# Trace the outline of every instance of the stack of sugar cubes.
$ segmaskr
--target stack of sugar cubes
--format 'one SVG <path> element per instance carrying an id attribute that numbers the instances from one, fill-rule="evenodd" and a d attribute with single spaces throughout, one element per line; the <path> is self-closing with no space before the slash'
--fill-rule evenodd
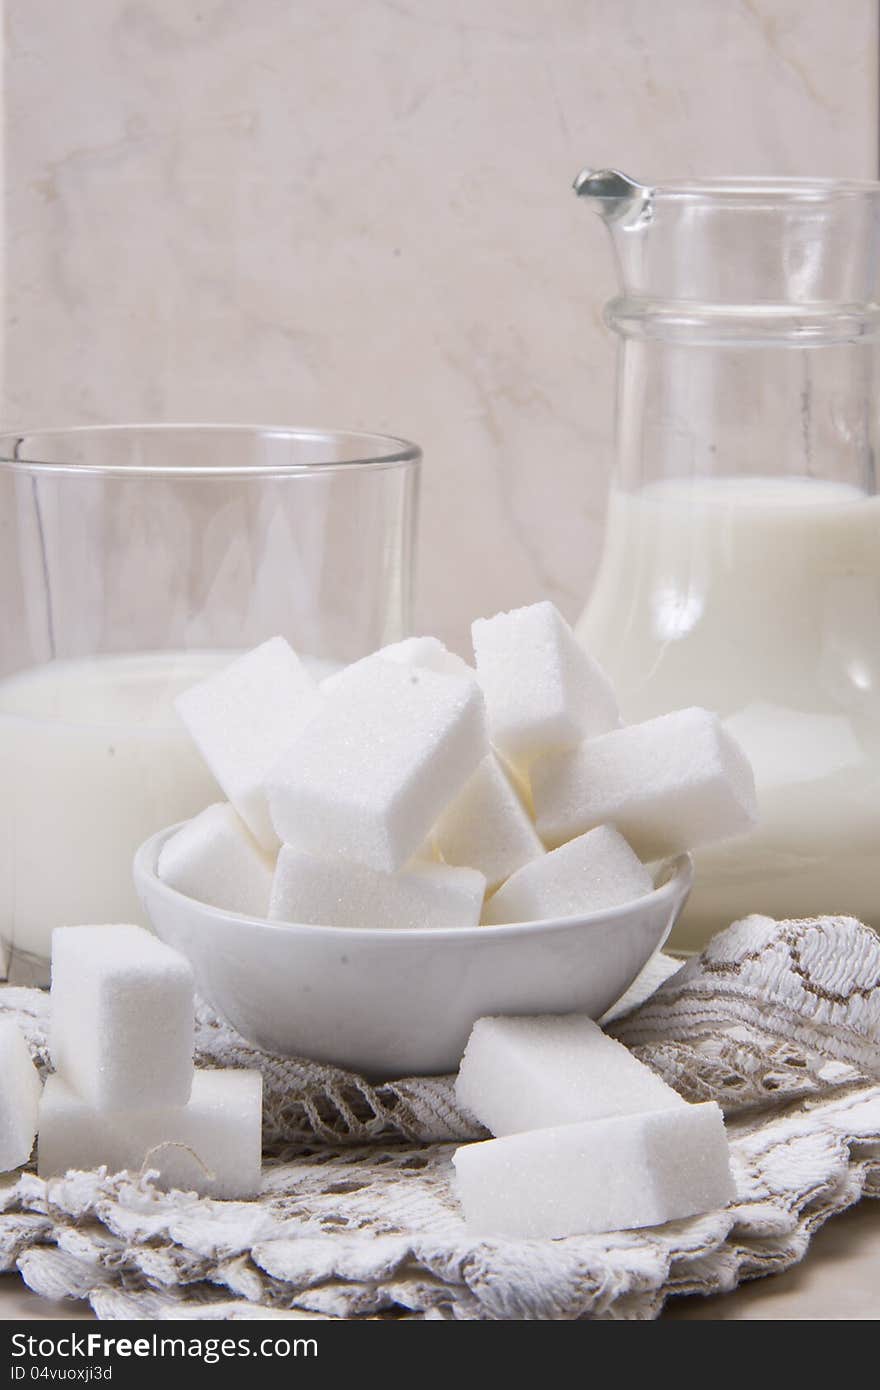
<path id="1" fill-rule="evenodd" d="M 430 636 L 390 645 L 317 683 L 283 638 L 275 637 L 178 697 L 177 710 L 229 801 L 209 807 L 164 843 L 157 873 L 169 886 L 211 905 L 250 916 L 317 925 L 400 928 L 490 925 L 565 916 L 616 906 L 653 890 L 647 862 L 747 830 L 755 821 L 754 783 L 746 757 L 713 713 L 695 707 L 624 728 L 612 687 L 552 604 L 543 602 L 473 623 L 475 669 Z"/>
<path id="2" fill-rule="evenodd" d="M 460 1067 L 455 1090 L 460 1101 L 496 1138 L 460 1147 L 453 1156 L 457 1190 L 467 1225 L 477 1234 L 525 1238 L 553 1238 L 654 1226 L 726 1206 L 735 1194 L 722 1111 L 713 1102 L 689 1104 L 585 1015 L 485 1018 L 475 1024 Z"/>
<path id="3" fill-rule="evenodd" d="M 55 1070 L 48 1078 L 39 1102 L 38 1172 L 45 1178 L 104 1165 L 110 1171 L 151 1169 L 164 1185 L 220 1198 L 248 1197 L 259 1191 L 261 1167 L 262 1078 L 258 1071 L 194 1069 L 194 982 L 188 962 L 141 927 L 129 925 L 60 927 L 53 932 L 49 1053 Z"/>

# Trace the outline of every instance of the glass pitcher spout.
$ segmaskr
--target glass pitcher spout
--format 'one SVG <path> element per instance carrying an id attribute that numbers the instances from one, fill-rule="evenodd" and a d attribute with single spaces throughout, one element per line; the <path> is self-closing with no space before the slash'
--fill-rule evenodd
<path id="1" fill-rule="evenodd" d="M 573 185 L 576 196 L 591 199 L 591 205 L 606 222 L 625 222 L 630 225 L 649 220 L 652 190 L 618 170 L 608 169 L 595 171 L 587 167 L 577 175 Z"/>

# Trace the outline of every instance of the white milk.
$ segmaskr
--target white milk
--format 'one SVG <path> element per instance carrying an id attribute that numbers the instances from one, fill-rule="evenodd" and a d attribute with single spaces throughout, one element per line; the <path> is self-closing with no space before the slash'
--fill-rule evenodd
<path id="1" fill-rule="evenodd" d="M 11 976 L 23 980 L 46 975 L 30 958 L 48 958 L 52 928 L 65 924 L 143 921 L 133 887 L 131 869 L 134 850 L 148 836 L 168 824 L 190 816 L 222 795 L 171 707 L 177 693 L 229 661 L 235 653 L 167 653 L 51 663 L 0 681 L 0 939 L 14 947 Z"/>
<path id="2" fill-rule="evenodd" d="M 605 548 L 596 587 L 577 631 L 617 684 L 626 719 L 633 721 L 695 703 L 720 712 L 755 764 L 762 823 L 755 834 L 697 855 L 697 885 L 674 944 L 695 947 L 714 931 L 750 911 L 785 917 L 827 912 L 852 913 L 880 928 L 880 501 L 846 485 L 800 478 L 670 480 L 611 497 Z"/>

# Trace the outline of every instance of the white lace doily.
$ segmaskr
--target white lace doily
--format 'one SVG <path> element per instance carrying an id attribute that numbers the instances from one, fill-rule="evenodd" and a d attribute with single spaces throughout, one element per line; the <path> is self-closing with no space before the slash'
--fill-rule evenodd
<path id="1" fill-rule="evenodd" d="M 727 1210 L 645 1231 L 550 1241 L 476 1240 L 463 1227 L 451 1185 L 450 1155 L 458 1142 L 484 1134 L 456 1104 L 450 1077 L 411 1078 L 376 1086 L 340 1069 L 259 1054 L 204 1008 L 198 1019 L 198 1060 L 202 1065 L 259 1066 L 265 1081 L 263 1193 L 253 1202 L 221 1202 L 157 1190 L 146 1176 L 77 1173 L 46 1183 L 28 1169 L 0 1189 L 0 1267 L 17 1269 L 39 1294 L 86 1298 L 101 1318 L 280 1318 L 304 1310 L 343 1316 L 405 1312 L 433 1318 L 651 1318 L 672 1293 L 719 1293 L 748 1278 L 782 1270 L 803 1257 L 815 1228 L 862 1197 L 880 1196 L 880 939 L 847 917 L 783 923 L 753 916 L 732 927 L 669 978 L 639 1007 L 610 1024 L 616 1035 L 690 1100 L 717 1099 L 727 1113 L 738 1196 Z M 0 989 L 0 1010 L 18 1019 L 44 1071 L 47 998 L 37 990 Z M 661 979 L 672 967 L 661 957 L 646 978 Z"/>

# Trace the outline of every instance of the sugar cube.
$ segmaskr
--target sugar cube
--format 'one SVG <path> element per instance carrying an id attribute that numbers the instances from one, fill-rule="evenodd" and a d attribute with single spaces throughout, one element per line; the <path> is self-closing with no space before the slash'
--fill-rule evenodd
<path id="1" fill-rule="evenodd" d="M 274 859 L 262 849 L 232 806 L 227 803 L 218 803 L 209 807 L 188 822 L 162 845 L 157 864 L 158 877 L 178 891 L 209 905 L 250 916 L 266 917 L 274 870 Z"/>
<path id="2" fill-rule="evenodd" d="M 715 714 L 700 708 L 689 708 L 626 727 L 585 742 L 577 750 L 552 754 L 540 760 L 532 769 L 532 786 L 539 834 L 547 845 L 557 845 L 601 823 L 613 823 L 645 861 L 655 859 L 748 831 L 757 821 L 753 772 L 746 756 Z"/>
<path id="3" fill-rule="evenodd" d="M 24 1038 L 13 1020 L 0 1020 L 0 1172 L 10 1172 L 28 1161 L 36 1134 L 41 1082 Z"/>
<path id="4" fill-rule="evenodd" d="M 451 865 L 468 865 L 480 870 L 486 877 L 488 887 L 491 891 L 523 865 L 545 854 L 544 847 L 518 793 L 497 756 L 491 752 L 480 764 L 458 795 L 443 812 L 434 827 L 433 840 L 443 860 Z"/>
<path id="5" fill-rule="evenodd" d="M 380 656 L 403 664 L 431 670 L 444 674 L 473 676 L 473 668 L 459 656 L 451 651 L 434 636 L 423 636 L 409 638 L 381 649 Z"/>
<path id="6" fill-rule="evenodd" d="M 581 835 L 540 858 L 531 861 L 511 876 L 486 903 L 482 920 L 487 924 L 500 924 L 579 915 L 631 902 L 653 890 L 653 879 L 622 835 L 611 826 L 604 825 Z"/>
<path id="7" fill-rule="evenodd" d="M 735 1195 L 722 1113 L 714 1101 L 530 1131 L 460 1147 L 453 1156 L 457 1189 L 467 1225 L 479 1234 L 524 1238 L 555 1238 L 653 1226 L 725 1206 Z"/>
<path id="8" fill-rule="evenodd" d="M 461 657 L 450 651 L 434 636 L 408 638 L 385 646 L 356 662 L 333 673 L 322 682 L 322 691 L 330 691 L 346 673 L 352 670 L 355 665 L 359 666 L 381 660 L 419 669 L 432 670 L 440 674 L 474 676 L 474 671 Z"/>
<path id="9" fill-rule="evenodd" d="M 39 1108 L 38 1172 L 42 1178 L 60 1176 L 71 1170 L 89 1171 L 104 1164 L 110 1172 L 158 1169 L 161 1184 L 220 1198 L 245 1198 L 259 1191 L 261 1166 L 261 1074 L 250 1070 L 198 1070 L 193 1081 L 191 1098 L 186 1105 L 149 1109 L 98 1111 L 86 1103 L 60 1074 L 49 1077 Z"/>
<path id="10" fill-rule="evenodd" d="M 318 710 L 323 700 L 317 685 L 286 641 L 279 635 L 233 661 L 231 665 L 178 696 L 175 707 L 223 791 L 264 849 L 275 850 L 278 842 L 270 822 L 264 788 L 266 775 Z"/>
<path id="11" fill-rule="evenodd" d="M 507 775 L 510 779 L 528 813 L 534 825 L 534 804 L 531 789 L 531 783 L 528 770 L 517 767 L 496 750 L 494 750 Z"/>
<path id="12" fill-rule="evenodd" d="M 98 1109 L 128 1109 L 184 1104 L 189 1098 L 193 1075 L 194 1015 L 192 970 L 184 958 L 139 926 L 119 925 L 56 927 L 52 937 L 52 980 L 49 1043 L 53 1064 L 86 1103 Z"/>
<path id="13" fill-rule="evenodd" d="M 607 676 L 581 646 L 553 604 L 545 601 L 473 622 L 472 632 L 478 678 L 486 698 L 491 740 L 497 749 L 518 768 L 527 768 L 540 754 L 573 747 L 585 739 L 618 727 L 620 719 L 616 698 Z"/>
<path id="14" fill-rule="evenodd" d="M 289 922 L 348 927 L 398 928 L 475 926 L 479 923 L 486 880 L 477 870 L 415 861 L 395 875 L 343 860 L 322 858 L 290 846 L 283 846 L 278 859 L 269 911 L 270 918 Z"/>
<path id="15" fill-rule="evenodd" d="M 275 829 L 282 840 L 319 855 L 338 856 L 389 873 L 401 868 L 424 841 L 442 809 L 457 793 L 489 750 L 483 700 L 475 679 L 408 667 L 393 661 L 364 661 L 346 669 L 325 693 L 323 707 L 273 770 L 268 782 L 269 804 Z"/>
<path id="16" fill-rule="evenodd" d="M 496 1136 L 644 1111 L 684 1106 L 684 1100 L 652 1071 L 584 1014 L 524 1017 L 489 1017 L 478 1020 L 471 1031 L 454 1088 L 459 1102 Z"/>

